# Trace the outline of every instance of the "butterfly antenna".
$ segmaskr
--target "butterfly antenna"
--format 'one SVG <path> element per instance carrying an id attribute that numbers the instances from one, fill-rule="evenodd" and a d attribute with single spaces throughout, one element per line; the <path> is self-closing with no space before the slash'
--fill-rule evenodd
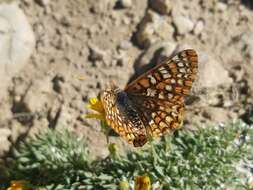
<path id="1" fill-rule="evenodd" d="M 117 86 L 115 80 L 111 80 L 111 85 L 112 87 L 116 87 Z"/>
<path id="2" fill-rule="evenodd" d="M 111 90 L 116 89 L 118 88 L 116 84 L 115 80 L 110 80 L 110 81 L 106 86 L 106 88 Z"/>

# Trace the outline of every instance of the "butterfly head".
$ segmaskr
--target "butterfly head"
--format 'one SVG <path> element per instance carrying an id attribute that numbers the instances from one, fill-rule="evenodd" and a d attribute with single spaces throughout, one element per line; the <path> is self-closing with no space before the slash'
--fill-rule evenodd
<path id="1" fill-rule="evenodd" d="M 105 90 L 101 91 L 101 92 L 99 96 L 99 97 L 102 102 L 102 103 L 105 107 L 109 105 L 109 107 L 111 107 L 115 104 L 117 100 L 118 94 L 119 93 L 122 91 L 120 88 L 113 84 L 113 85 L 108 86 Z"/>

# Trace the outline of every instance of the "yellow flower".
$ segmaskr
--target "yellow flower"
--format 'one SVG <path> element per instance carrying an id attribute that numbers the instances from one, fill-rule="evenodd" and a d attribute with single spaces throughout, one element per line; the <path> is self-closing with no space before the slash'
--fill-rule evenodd
<path id="1" fill-rule="evenodd" d="M 107 140 L 108 143 L 109 141 L 109 140 L 108 136 L 110 131 L 112 130 L 107 124 L 105 116 L 105 111 L 102 102 L 97 98 L 92 98 L 89 100 L 90 104 L 86 106 L 88 109 L 98 112 L 96 113 L 87 113 L 85 116 L 85 118 L 91 118 L 100 120 L 101 127 L 102 131 L 106 136 Z"/>
<path id="2" fill-rule="evenodd" d="M 151 186 L 151 181 L 149 177 L 150 176 L 145 175 L 143 176 L 136 176 L 135 179 L 135 188 L 133 189 L 138 190 L 149 190 Z"/>
<path id="3" fill-rule="evenodd" d="M 88 109 L 96 111 L 98 113 L 89 113 L 84 116 L 87 118 L 93 118 L 103 121 L 105 121 L 105 113 L 102 102 L 98 99 L 96 98 L 92 98 L 89 100 L 90 104 L 88 105 L 87 106 Z"/>
<path id="4" fill-rule="evenodd" d="M 28 182 L 27 182 L 23 180 L 14 180 L 16 181 L 11 181 L 11 187 L 7 188 L 7 190 L 24 190 L 28 189 L 29 185 Z"/>
<path id="5" fill-rule="evenodd" d="M 129 183 L 125 180 L 121 180 L 123 181 L 120 181 L 119 185 L 119 189 L 122 190 L 129 190 Z"/>

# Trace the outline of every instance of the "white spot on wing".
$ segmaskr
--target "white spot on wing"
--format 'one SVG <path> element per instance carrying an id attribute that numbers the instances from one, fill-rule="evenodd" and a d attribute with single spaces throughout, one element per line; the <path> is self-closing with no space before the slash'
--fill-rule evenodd
<path id="1" fill-rule="evenodd" d="M 171 79 L 171 83 L 174 84 L 176 83 L 175 79 Z"/>
<path id="2" fill-rule="evenodd" d="M 184 67 L 184 64 L 181 62 L 179 62 L 177 63 L 178 67 Z"/>
<path id="3" fill-rule="evenodd" d="M 167 74 L 168 72 L 166 69 L 164 70 L 160 70 L 160 73 L 163 74 Z"/>
<path id="4" fill-rule="evenodd" d="M 154 97 L 156 94 L 156 90 L 149 88 L 147 90 L 147 96 L 149 96 Z"/>
<path id="5" fill-rule="evenodd" d="M 151 75 L 146 76 L 150 79 L 151 84 L 156 84 L 156 79 Z"/>
<path id="6" fill-rule="evenodd" d="M 177 76 L 178 78 L 182 78 L 183 74 L 182 73 L 178 73 Z"/>
<path id="7" fill-rule="evenodd" d="M 177 82 L 179 85 L 183 85 L 183 80 L 179 79 L 178 78 Z"/>
<path id="8" fill-rule="evenodd" d="M 167 73 L 166 74 L 162 74 L 162 76 L 164 79 L 171 78 L 171 74 Z"/>
<path id="9" fill-rule="evenodd" d="M 179 71 L 181 73 L 186 73 L 186 69 L 184 68 L 180 68 Z"/>
<path id="10" fill-rule="evenodd" d="M 149 125 L 153 125 L 154 123 L 153 119 L 152 121 L 151 119 L 149 122 Z"/>
<path id="11" fill-rule="evenodd" d="M 164 95 L 161 91 L 161 93 L 159 93 L 158 98 L 160 99 L 164 99 Z"/>
<path id="12" fill-rule="evenodd" d="M 169 93 L 168 92 L 168 97 L 169 99 L 173 97 L 173 94 Z"/>
<path id="13" fill-rule="evenodd" d="M 171 91 L 172 90 L 172 86 L 170 85 L 166 85 L 165 88 L 167 91 Z"/>
<path id="14" fill-rule="evenodd" d="M 161 67 L 157 70 L 161 71 L 166 70 L 164 67 Z"/>

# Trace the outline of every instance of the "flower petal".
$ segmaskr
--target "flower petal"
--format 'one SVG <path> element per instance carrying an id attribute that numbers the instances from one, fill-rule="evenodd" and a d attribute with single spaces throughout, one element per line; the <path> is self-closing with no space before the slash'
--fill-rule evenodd
<path id="1" fill-rule="evenodd" d="M 95 104 L 99 101 L 98 100 L 97 98 L 90 98 L 90 100 L 89 98 L 90 104 L 94 105 Z"/>
<path id="2" fill-rule="evenodd" d="M 86 118 L 90 118 L 88 119 L 93 118 L 100 120 L 105 120 L 105 119 L 104 115 L 93 113 L 88 113 L 83 116 Z"/>
<path id="3" fill-rule="evenodd" d="M 104 113 L 104 108 L 102 102 L 96 98 L 91 98 L 89 99 L 90 103 L 90 104 L 86 106 L 86 108 L 94 110 L 100 113 Z"/>
<path id="4" fill-rule="evenodd" d="M 151 186 L 151 182 L 149 176 L 145 175 L 143 176 L 136 176 L 135 179 L 135 190 L 149 190 Z"/>

